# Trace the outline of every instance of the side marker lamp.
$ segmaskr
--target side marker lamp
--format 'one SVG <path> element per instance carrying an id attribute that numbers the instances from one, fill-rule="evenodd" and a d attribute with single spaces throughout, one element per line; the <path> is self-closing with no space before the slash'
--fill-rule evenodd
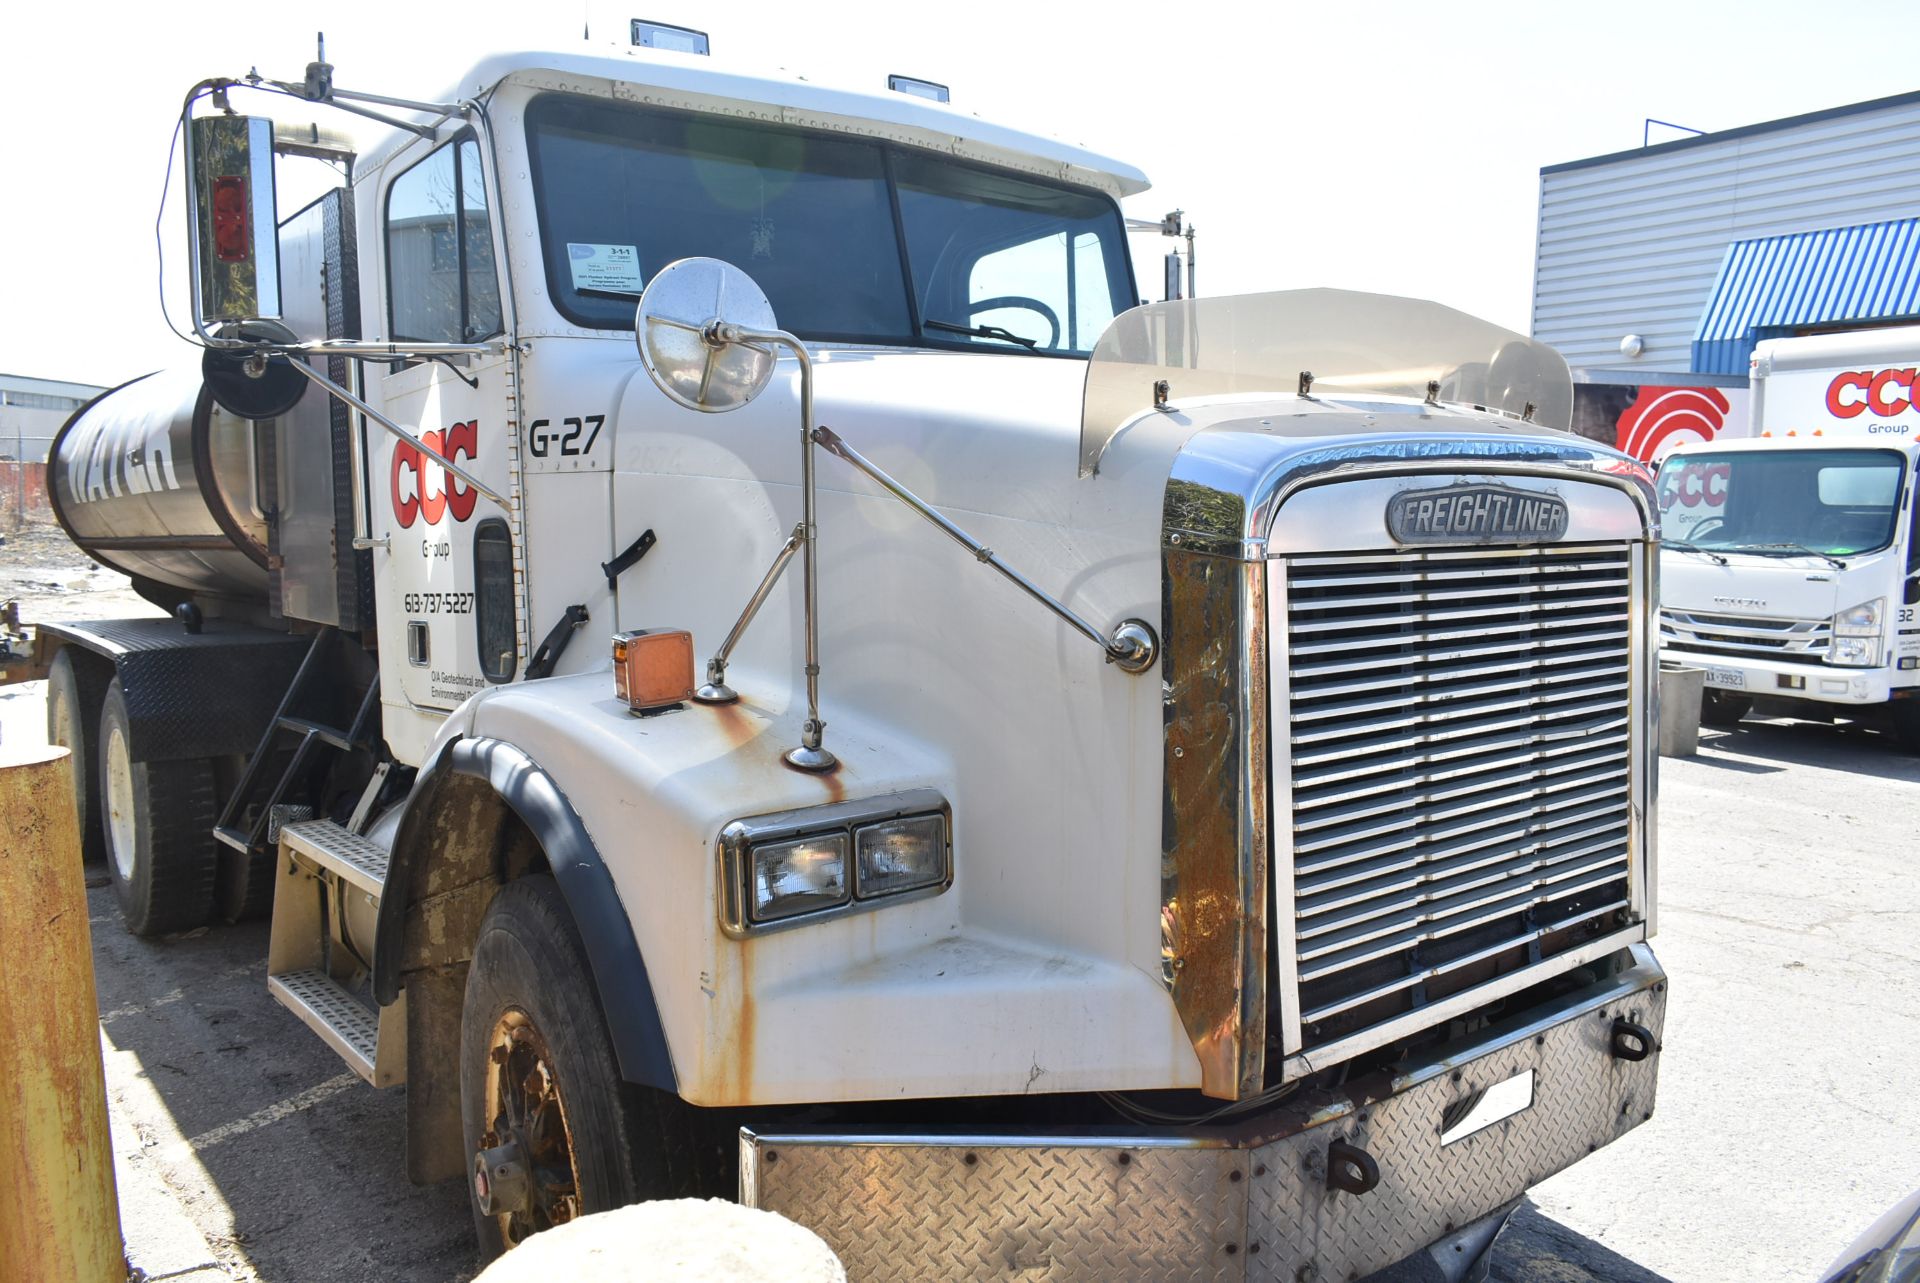
<path id="1" fill-rule="evenodd" d="M 694 659 L 691 633 L 678 629 L 624 631 L 612 638 L 613 673 L 616 695 L 633 714 L 644 715 L 659 712 L 692 699 L 694 691 Z"/>

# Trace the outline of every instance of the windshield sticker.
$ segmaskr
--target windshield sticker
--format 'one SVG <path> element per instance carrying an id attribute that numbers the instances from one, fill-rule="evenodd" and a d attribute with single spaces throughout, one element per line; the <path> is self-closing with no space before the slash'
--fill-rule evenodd
<path id="1" fill-rule="evenodd" d="M 631 245 L 586 244 L 568 242 L 568 253 L 572 285 L 577 290 L 605 290 L 638 293 L 643 289 L 643 279 L 638 261 L 637 248 Z"/>

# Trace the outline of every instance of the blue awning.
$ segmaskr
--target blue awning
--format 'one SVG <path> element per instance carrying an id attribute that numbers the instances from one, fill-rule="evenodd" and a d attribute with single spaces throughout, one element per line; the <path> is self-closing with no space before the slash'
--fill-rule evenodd
<path id="1" fill-rule="evenodd" d="M 1759 339 L 1789 334 L 1802 327 L 1911 318 L 1920 312 L 1920 217 L 1737 241 L 1730 245 L 1692 343 L 1692 370 L 1699 373 L 1746 374 L 1753 346 Z"/>

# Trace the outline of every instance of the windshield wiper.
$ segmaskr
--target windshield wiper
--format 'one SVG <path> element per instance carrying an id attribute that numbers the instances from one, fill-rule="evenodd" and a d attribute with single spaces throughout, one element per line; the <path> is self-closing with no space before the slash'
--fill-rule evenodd
<path id="1" fill-rule="evenodd" d="M 1718 553 L 1689 542 L 1668 539 L 1662 541 L 1662 547 L 1683 551 L 1699 553 L 1708 557 L 1716 563 L 1724 566 L 1729 564 L 1728 559 Z"/>
<path id="2" fill-rule="evenodd" d="M 922 319 L 922 329 L 933 329 L 964 335 L 996 339 L 1011 342 L 1032 350 L 1037 347 L 1037 340 L 1017 335 L 1001 327 L 987 324 L 969 326 L 933 319 Z"/>
<path id="3" fill-rule="evenodd" d="M 1771 542 L 1745 545 L 1741 545 L 1735 550 L 1756 552 L 1779 551 L 1794 552 L 1823 559 L 1836 569 L 1844 570 L 1848 567 L 1845 562 L 1829 554 L 1793 542 Z"/>

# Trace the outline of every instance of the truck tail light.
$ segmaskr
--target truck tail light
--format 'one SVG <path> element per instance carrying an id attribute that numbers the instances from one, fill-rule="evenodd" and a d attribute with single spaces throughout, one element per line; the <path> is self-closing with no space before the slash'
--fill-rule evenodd
<path id="1" fill-rule="evenodd" d="M 243 176 L 221 176 L 213 179 L 211 206 L 216 259 L 221 262 L 234 263 L 247 261 L 251 251 L 247 182 Z"/>

